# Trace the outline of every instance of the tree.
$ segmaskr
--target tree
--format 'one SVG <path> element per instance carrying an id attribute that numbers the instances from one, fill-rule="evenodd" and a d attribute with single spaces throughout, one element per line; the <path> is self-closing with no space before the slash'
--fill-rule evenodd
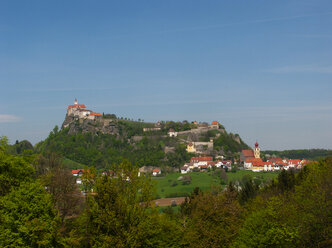
<path id="1" fill-rule="evenodd" d="M 38 182 L 24 182 L 5 196 L 0 198 L 0 242 L 3 247 L 55 247 L 58 245 L 57 234 L 59 219 L 56 211 L 53 209 L 51 197 L 44 189 L 42 185 Z"/>
<path id="2" fill-rule="evenodd" d="M 7 139 L 3 136 L 0 140 L 0 196 L 4 195 L 8 193 L 12 187 L 17 187 L 23 182 L 28 181 L 32 181 L 34 174 L 34 169 L 30 164 L 33 160 L 33 156 L 20 156 L 8 154 L 7 151 L 8 146 Z"/>
<path id="3" fill-rule="evenodd" d="M 331 195 L 332 187 L 332 159 L 327 159 L 317 164 L 308 165 L 305 173 L 301 173 L 301 181 L 297 180 L 298 185 L 292 186 L 290 191 L 288 186 L 290 186 L 287 174 L 284 173 L 279 177 L 284 178 L 278 182 L 287 187 L 274 186 L 273 191 L 276 187 L 280 192 L 271 196 L 265 194 L 257 197 L 248 204 L 249 213 L 240 232 L 238 239 L 234 244 L 234 247 L 330 247 L 332 243 L 331 237 L 332 229 L 330 224 L 332 209 L 332 199 Z"/>
<path id="4" fill-rule="evenodd" d="M 184 242 L 190 247 L 229 247 L 233 241 L 235 239 L 242 222 L 242 218 L 243 210 L 236 199 L 235 194 L 231 193 L 216 193 L 206 192 L 204 193 L 199 193 L 196 197 L 191 200 L 192 208 L 185 223 L 184 238 Z"/>
<path id="5" fill-rule="evenodd" d="M 242 187 L 239 193 L 239 201 L 241 204 L 245 204 L 248 200 L 255 197 L 258 189 L 258 187 L 253 184 L 252 180 L 249 180 L 245 182 L 245 184 L 240 187 Z"/>
<path id="6" fill-rule="evenodd" d="M 228 177 L 225 170 L 223 168 L 222 170 L 221 168 L 220 173 L 221 184 L 226 184 L 228 179 Z"/>
<path id="7" fill-rule="evenodd" d="M 130 247 L 134 246 L 151 247 L 150 242 L 143 237 L 149 236 L 147 232 L 153 232 L 154 228 L 150 225 L 153 221 L 150 207 L 153 194 L 153 189 L 150 178 L 142 177 L 138 177 L 138 170 L 134 168 L 128 161 L 123 161 L 115 171 L 116 177 L 102 176 L 96 179 L 95 184 L 96 196 L 88 198 L 88 206 L 86 214 L 88 222 L 86 231 L 86 242 L 90 243 L 91 247 Z"/>

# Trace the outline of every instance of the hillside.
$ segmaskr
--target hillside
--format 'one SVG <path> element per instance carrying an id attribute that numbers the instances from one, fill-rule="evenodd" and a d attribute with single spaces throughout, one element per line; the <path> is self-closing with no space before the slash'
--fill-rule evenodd
<path id="1" fill-rule="evenodd" d="M 131 121 L 114 118 L 114 115 L 107 115 L 93 120 L 78 118 L 67 115 L 60 131 L 56 126 L 46 139 L 35 146 L 36 151 L 42 153 L 49 151 L 58 153 L 66 158 L 78 163 L 93 166 L 99 169 L 111 168 L 115 164 L 119 164 L 123 159 L 127 159 L 136 166 L 150 165 L 163 167 L 168 166 L 177 168 L 181 166 L 193 156 L 200 155 L 224 156 L 228 158 L 237 158 L 240 151 L 248 147 L 241 139 L 239 135 L 226 132 L 225 128 L 219 124 L 217 129 L 211 127 L 205 123 L 199 124 L 190 123 L 186 121 L 182 122 L 175 122 L 171 121 L 154 123 L 148 123 L 140 121 Z M 196 147 L 196 152 L 189 154 L 186 150 L 188 143 L 194 143 Z M 170 129 L 178 134 L 174 137 L 170 137 L 169 133 Z"/>

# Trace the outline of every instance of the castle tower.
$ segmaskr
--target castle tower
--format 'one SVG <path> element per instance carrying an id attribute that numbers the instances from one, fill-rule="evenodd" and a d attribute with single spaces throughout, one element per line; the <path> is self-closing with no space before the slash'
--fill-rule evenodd
<path id="1" fill-rule="evenodd" d="M 256 158 L 260 158 L 260 150 L 258 142 L 256 140 L 254 152 L 254 157 Z"/>
<path id="2" fill-rule="evenodd" d="M 77 105 L 78 103 L 77 99 L 75 98 L 74 104 Z"/>

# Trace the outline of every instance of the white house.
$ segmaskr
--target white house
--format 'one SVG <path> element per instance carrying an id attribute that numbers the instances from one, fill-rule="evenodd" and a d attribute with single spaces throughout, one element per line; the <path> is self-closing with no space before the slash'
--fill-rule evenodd
<path id="1" fill-rule="evenodd" d="M 174 129 L 170 128 L 172 129 L 169 129 L 168 136 L 171 137 L 177 137 L 178 133 L 178 131 L 177 133 Z"/>
<path id="2" fill-rule="evenodd" d="M 181 168 L 181 174 L 185 174 L 189 172 L 190 172 L 190 171 L 189 167 L 185 166 L 184 166 L 182 167 Z"/>
<path id="3" fill-rule="evenodd" d="M 156 169 L 153 169 L 152 175 L 155 176 L 156 176 L 161 174 L 161 170 L 158 168 L 154 168 Z"/>
<path id="4" fill-rule="evenodd" d="M 223 166 L 223 165 L 222 161 L 219 161 L 215 164 L 216 168 L 219 168 Z"/>

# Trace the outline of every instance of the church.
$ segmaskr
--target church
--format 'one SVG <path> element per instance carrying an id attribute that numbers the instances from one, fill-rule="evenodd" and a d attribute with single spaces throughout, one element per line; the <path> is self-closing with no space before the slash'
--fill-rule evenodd
<path id="1" fill-rule="evenodd" d="M 258 142 L 256 141 L 254 150 L 242 150 L 241 154 L 240 155 L 240 162 L 243 163 L 244 163 L 246 159 L 260 159 L 260 150 Z"/>

